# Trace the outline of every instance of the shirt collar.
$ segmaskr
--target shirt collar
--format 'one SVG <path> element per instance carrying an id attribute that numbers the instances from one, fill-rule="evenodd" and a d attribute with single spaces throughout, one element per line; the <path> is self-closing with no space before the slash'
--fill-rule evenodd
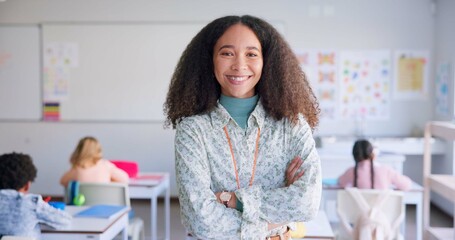
<path id="1" fill-rule="evenodd" d="M 229 114 L 227 110 L 218 102 L 218 103 L 214 111 L 211 112 L 210 115 L 212 123 L 212 127 L 216 129 L 220 129 L 224 127 L 228 124 L 230 120 L 234 121 L 234 120 Z M 249 118 L 251 118 L 256 122 L 260 129 L 262 129 L 266 117 L 266 113 L 262 105 L 261 100 L 260 98 L 255 108 L 251 114 Z"/>

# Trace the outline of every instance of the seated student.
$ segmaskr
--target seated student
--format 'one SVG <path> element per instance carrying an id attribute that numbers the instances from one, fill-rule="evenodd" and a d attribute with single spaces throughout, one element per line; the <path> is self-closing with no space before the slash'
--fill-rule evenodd
<path id="1" fill-rule="evenodd" d="M 70 225 L 72 217 L 67 213 L 51 206 L 43 200 L 40 195 L 28 193 L 31 183 L 35 179 L 37 170 L 28 154 L 14 153 L 4 154 L 0 156 L 0 238 L 5 235 L 31 237 L 40 238 L 40 227 L 39 223 L 43 223 L 55 228 L 60 229 Z"/>
<path id="2" fill-rule="evenodd" d="M 342 187 L 355 187 L 363 189 L 371 188 L 372 189 L 386 189 L 394 186 L 396 189 L 405 191 L 411 189 L 412 182 L 410 178 L 400 173 L 388 166 L 374 163 L 375 155 L 372 144 L 366 140 L 357 140 L 353 147 L 353 155 L 355 162 L 355 166 L 348 169 L 338 179 L 338 184 Z"/>
<path id="3" fill-rule="evenodd" d="M 102 153 L 101 146 L 95 137 L 84 137 L 79 142 L 70 159 L 71 167 L 60 179 L 60 184 L 66 187 L 70 181 L 91 182 L 116 182 L 127 183 L 129 178 L 126 172 L 118 168 L 111 162 L 102 158 Z"/>

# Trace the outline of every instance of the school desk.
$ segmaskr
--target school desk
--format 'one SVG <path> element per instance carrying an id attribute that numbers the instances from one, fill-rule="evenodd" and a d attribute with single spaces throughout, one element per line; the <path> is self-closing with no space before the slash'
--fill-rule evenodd
<path id="1" fill-rule="evenodd" d="M 304 238 L 302 239 L 308 240 L 312 239 L 316 240 L 324 240 L 335 239 L 335 236 L 333 232 L 329 221 L 325 212 L 321 210 L 317 214 L 316 218 L 311 221 L 307 222 L 305 222 L 306 234 Z M 300 240 L 295 238 L 294 238 L 294 240 Z"/>
<path id="2" fill-rule="evenodd" d="M 423 211 L 423 187 L 415 182 L 413 182 L 410 191 L 404 191 L 404 198 L 403 200 L 405 205 L 416 205 L 416 240 L 422 240 L 422 227 L 423 221 L 422 217 Z M 331 179 L 323 179 L 323 195 L 321 205 L 321 209 L 325 210 L 328 216 L 330 221 L 337 222 L 338 220 L 336 213 L 336 208 L 337 190 L 343 189 L 337 185 L 335 180 Z M 402 232 L 405 233 L 405 225 L 403 223 Z"/>
<path id="3" fill-rule="evenodd" d="M 129 185 L 129 191 L 130 199 L 149 199 L 151 206 L 151 226 L 150 231 L 151 240 L 157 240 L 157 199 L 160 194 L 164 193 L 165 197 L 165 239 L 170 240 L 170 188 L 169 173 L 139 173 L 136 178 L 130 178 Z"/>
<path id="4" fill-rule="evenodd" d="M 63 230 L 57 230 L 45 225 L 41 225 L 41 240 L 78 240 L 82 239 L 101 240 L 111 240 L 121 232 L 122 232 L 122 239 L 127 240 L 128 213 L 131 208 L 126 207 L 119 212 L 108 218 L 80 217 L 74 217 L 75 214 L 90 207 L 88 206 L 66 206 L 64 210 L 73 216 L 72 223 L 69 227 Z"/>

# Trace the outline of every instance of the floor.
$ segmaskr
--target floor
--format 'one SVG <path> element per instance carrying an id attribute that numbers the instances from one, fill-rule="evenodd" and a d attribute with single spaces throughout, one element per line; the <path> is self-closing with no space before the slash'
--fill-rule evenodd
<path id="1" fill-rule="evenodd" d="M 180 221 L 180 213 L 179 204 L 177 199 L 171 199 L 171 227 L 170 240 L 181 240 L 185 239 L 186 234 L 185 230 Z M 150 220 L 150 209 L 148 206 L 149 201 L 137 200 L 133 200 L 132 205 L 136 215 L 142 218 L 145 222 L 146 227 L 145 232 L 148 237 L 150 234 L 150 226 L 149 228 Z M 453 226 L 453 218 L 440 210 L 436 206 L 431 206 L 431 216 L 430 223 L 432 226 L 449 227 Z M 406 233 L 405 240 L 415 240 L 415 207 L 409 205 L 406 209 Z M 164 204 L 162 200 L 159 200 L 158 205 L 158 234 L 159 239 L 164 239 L 164 221 L 160 221 L 164 218 Z"/>

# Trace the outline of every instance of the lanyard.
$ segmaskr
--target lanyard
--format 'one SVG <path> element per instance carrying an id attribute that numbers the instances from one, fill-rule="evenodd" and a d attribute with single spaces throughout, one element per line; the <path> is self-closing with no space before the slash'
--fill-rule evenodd
<path id="1" fill-rule="evenodd" d="M 224 129 L 229 145 L 232 158 L 233 162 L 233 166 L 235 171 L 237 186 L 238 189 L 240 189 L 240 183 L 237 169 L 235 157 L 234 156 L 232 144 L 227 130 L 227 128 L 225 125 Z M 260 128 L 258 128 L 258 132 L 257 136 L 255 149 L 254 160 L 251 178 L 250 179 L 249 186 L 252 186 L 254 178 L 256 166 L 257 161 L 258 149 L 260 134 Z"/>

